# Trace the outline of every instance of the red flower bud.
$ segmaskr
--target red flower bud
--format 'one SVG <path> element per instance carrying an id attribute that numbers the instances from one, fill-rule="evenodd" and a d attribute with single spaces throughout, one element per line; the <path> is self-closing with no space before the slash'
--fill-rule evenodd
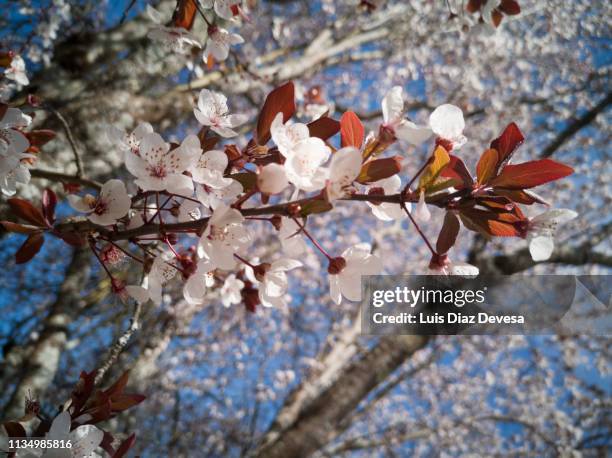
<path id="1" fill-rule="evenodd" d="M 335 275 L 341 272 L 346 266 L 346 261 L 343 257 L 339 256 L 341 257 L 332 258 L 329 262 L 328 269 L 328 273 L 332 275 Z"/>

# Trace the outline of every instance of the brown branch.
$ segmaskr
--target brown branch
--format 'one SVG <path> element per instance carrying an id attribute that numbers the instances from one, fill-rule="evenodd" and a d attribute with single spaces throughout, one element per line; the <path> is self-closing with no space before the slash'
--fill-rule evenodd
<path id="1" fill-rule="evenodd" d="M 49 105 L 44 105 L 43 108 L 49 111 L 55 115 L 58 119 L 62 125 L 64 129 L 69 143 L 72 149 L 77 170 L 77 177 L 83 176 L 83 168 L 81 159 L 80 154 L 73 135 L 69 125 L 67 121 L 61 113 L 54 108 Z"/>
<path id="2" fill-rule="evenodd" d="M 102 188 L 102 184 L 96 181 L 81 177 L 47 170 L 35 169 L 30 170 L 30 175 L 34 178 L 40 178 L 47 179 L 53 181 L 58 181 L 64 183 L 75 183 L 98 190 Z"/>
<path id="3" fill-rule="evenodd" d="M 612 92 L 609 92 L 605 98 L 592 108 L 567 126 L 549 145 L 544 148 L 540 154 L 540 157 L 544 158 L 549 157 L 562 146 L 562 145 L 579 131 L 594 121 L 599 114 L 605 111 L 612 102 Z"/>

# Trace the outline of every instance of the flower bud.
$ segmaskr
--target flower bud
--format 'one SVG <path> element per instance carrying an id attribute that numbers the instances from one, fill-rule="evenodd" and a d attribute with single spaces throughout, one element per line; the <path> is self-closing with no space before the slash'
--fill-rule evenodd
<path id="1" fill-rule="evenodd" d="M 283 191 L 288 185 L 288 181 L 284 167 L 275 163 L 271 163 L 261 168 L 257 178 L 257 186 L 260 191 L 265 194 L 277 194 Z"/>
<path id="2" fill-rule="evenodd" d="M 341 257 L 332 258 L 329 262 L 328 269 L 328 273 L 332 275 L 335 275 L 341 272 L 346 266 L 346 261 L 343 257 L 339 256 Z"/>

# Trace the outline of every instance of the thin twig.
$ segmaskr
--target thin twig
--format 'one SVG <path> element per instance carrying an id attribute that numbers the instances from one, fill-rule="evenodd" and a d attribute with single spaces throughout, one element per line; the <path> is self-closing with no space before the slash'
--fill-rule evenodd
<path id="1" fill-rule="evenodd" d="M 44 105 L 43 107 L 55 115 L 63 126 L 68 140 L 71 146 L 75 160 L 75 164 L 77 168 L 77 177 L 83 177 L 83 168 L 79 151 L 75 140 L 70 127 L 68 123 L 61 113 L 54 108 L 49 105 Z"/>
<path id="2" fill-rule="evenodd" d="M 101 190 L 102 184 L 96 181 L 81 177 L 47 170 L 33 169 L 29 171 L 32 178 L 42 178 L 54 181 L 59 181 L 65 183 L 75 183 L 98 190 Z"/>

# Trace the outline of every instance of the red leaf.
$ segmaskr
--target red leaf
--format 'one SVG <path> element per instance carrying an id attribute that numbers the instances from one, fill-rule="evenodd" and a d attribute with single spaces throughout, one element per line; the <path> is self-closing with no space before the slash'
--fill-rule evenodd
<path id="1" fill-rule="evenodd" d="M 450 162 L 442 171 L 440 175 L 447 178 L 452 178 L 458 181 L 463 184 L 463 187 L 470 187 L 473 183 L 473 179 L 467 168 L 462 160 L 456 156 L 450 154 Z"/>
<path id="2" fill-rule="evenodd" d="M 138 394 L 122 394 L 112 398 L 111 401 L 111 408 L 113 412 L 117 412 L 126 410 L 134 406 L 139 404 L 146 399 L 146 396 Z"/>
<path id="3" fill-rule="evenodd" d="M 509 165 L 505 166 L 500 175 L 493 179 L 490 184 L 496 187 L 511 189 L 523 189 L 530 188 L 571 175 L 574 170 L 568 166 L 549 159 L 543 159 L 515 165 Z"/>
<path id="4" fill-rule="evenodd" d="M 293 82 L 288 82 L 269 93 L 260 112 L 257 125 L 256 132 L 257 144 L 264 145 L 270 140 L 270 127 L 273 120 L 279 112 L 283 112 L 283 122 L 287 122 L 292 117 L 296 110 L 295 99 L 295 91 Z"/>
<path id="5" fill-rule="evenodd" d="M 50 189 L 48 188 L 43 191 L 42 202 L 42 213 L 45 219 L 49 225 L 53 224 L 55 220 L 55 210 L 57 202 L 57 197 L 55 193 Z"/>
<path id="6" fill-rule="evenodd" d="M 340 123 L 332 118 L 324 116 L 308 124 L 309 132 L 310 136 L 319 138 L 325 141 L 333 136 L 340 131 Z"/>
<path id="7" fill-rule="evenodd" d="M 459 221 L 456 215 L 451 212 L 446 212 L 445 218 L 437 240 L 436 247 L 437 254 L 440 255 L 446 254 L 455 243 L 460 227 Z"/>
<path id="8" fill-rule="evenodd" d="M 197 10 L 196 0 L 178 0 L 177 5 L 173 14 L 172 21 L 174 27 L 181 27 L 185 29 L 190 30 L 193 26 Z"/>
<path id="9" fill-rule="evenodd" d="M 494 177 L 497 168 L 498 160 L 498 152 L 492 148 L 485 151 L 481 156 L 477 165 L 477 178 L 478 184 L 483 184 L 487 183 L 490 179 Z"/>
<path id="10" fill-rule="evenodd" d="M 519 3 L 515 0 L 501 0 L 501 3 L 498 8 L 500 10 L 505 14 L 508 15 L 516 15 L 520 14 L 521 11 Z"/>
<path id="11" fill-rule="evenodd" d="M 17 264 L 22 264 L 27 262 L 33 258 L 40 250 L 44 242 L 44 237 L 41 232 L 30 235 L 18 250 L 15 256 Z"/>
<path id="12" fill-rule="evenodd" d="M 56 134 L 53 130 L 36 130 L 25 133 L 26 136 L 30 142 L 30 145 L 40 147 L 52 140 L 56 137 Z"/>
<path id="13" fill-rule="evenodd" d="M 371 160 L 363 164 L 359 175 L 356 181 L 360 183 L 369 183 L 378 181 L 392 176 L 398 173 L 401 169 L 402 156 L 394 156 L 394 157 L 377 159 Z"/>
<path id="14" fill-rule="evenodd" d="M 11 209 L 15 215 L 37 226 L 44 227 L 48 226 L 41 211 L 36 208 L 28 201 L 22 199 L 16 198 L 12 198 L 7 201 Z"/>
<path id="15" fill-rule="evenodd" d="M 506 127 L 500 136 L 491 142 L 490 147 L 498 151 L 499 155 L 497 169 L 504 163 L 508 161 L 516 150 L 524 141 L 524 137 L 517 125 L 513 122 Z"/>
<path id="16" fill-rule="evenodd" d="M 130 371 L 125 371 L 117 380 L 113 385 L 103 392 L 106 395 L 112 397 L 115 395 L 121 394 L 125 388 L 129 379 Z"/>
<path id="17" fill-rule="evenodd" d="M 505 237 L 514 236 L 519 237 L 523 234 L 521 229 L 525 221 L 512 213 L 498 213 L 472 208 L 460 209 L 460 216 L 466 228 L 480 233 L 486 236 L 498 236 Z"/>
<path id="18" fill-rule="evenodd" d="M 494 188 L 494 192 L 499 195 L 504 196 L 508 198 L 514 202 L 527 205 L 531 205 L 535 203 L 549 205 L 549 203 L 545 201 L 534 193 L 527 190 L 512 190 L 501 188 Z"/>
<path id="19" fill-rule="evenodd" d="M 24 234 L 32 234 L 38 232 L 40 232 L 40 228 L 36 226 L 29 226 L 11 222 L 7 221 L 0 221 L 0 225 L 2 225 L 7 232 L 19 233 Z"/>
<path id="20" fill-rule="evenodd" d="M 349 146 L 353 146 L 360 149 L 363 143 L 365 132 L 364 127 L 357 115 L 351 111 L 347 111 L 342 116 L 340 120 L 341 132 L 341 147 Z"/>
<path id="21" fill-rule="evenodd" d="M 134 444 L 135 443 L 136 437 L 135 433 L 132 433 L 119 447 L 116 451 L 112 456 L 112 458 L 122 458 Z"/>
<path id="22" fill-rule="evenodd" d="M 56 234 L 60 238 L 66 243 L 71 246 L 77 247 L 81 247 L 85 245 L 87 241 L 86 237 L 82 234 L 74 232 L 70 232 L 66 233 Z"/>
<path id="23" fill-rule="evenodd" d="M 5 429 L 8 436 L 14 438 L 23 437 L 27 437 L 27 433 L 21 423 L 14 421 L 8 421 L 1 424 Z"/>
<path id="24" fill-rule="evenodd" d="M 8 105 L 4 103 L 0 103 L 0 119 L 2 119 L 8 109 Z M 2 53 L 0 53 L 0 66 L 3 66 L 1 62 L 1 57 Z M 10 64 L 9 62 L 9 65 L 5 65 L 8 67 Z"/>

